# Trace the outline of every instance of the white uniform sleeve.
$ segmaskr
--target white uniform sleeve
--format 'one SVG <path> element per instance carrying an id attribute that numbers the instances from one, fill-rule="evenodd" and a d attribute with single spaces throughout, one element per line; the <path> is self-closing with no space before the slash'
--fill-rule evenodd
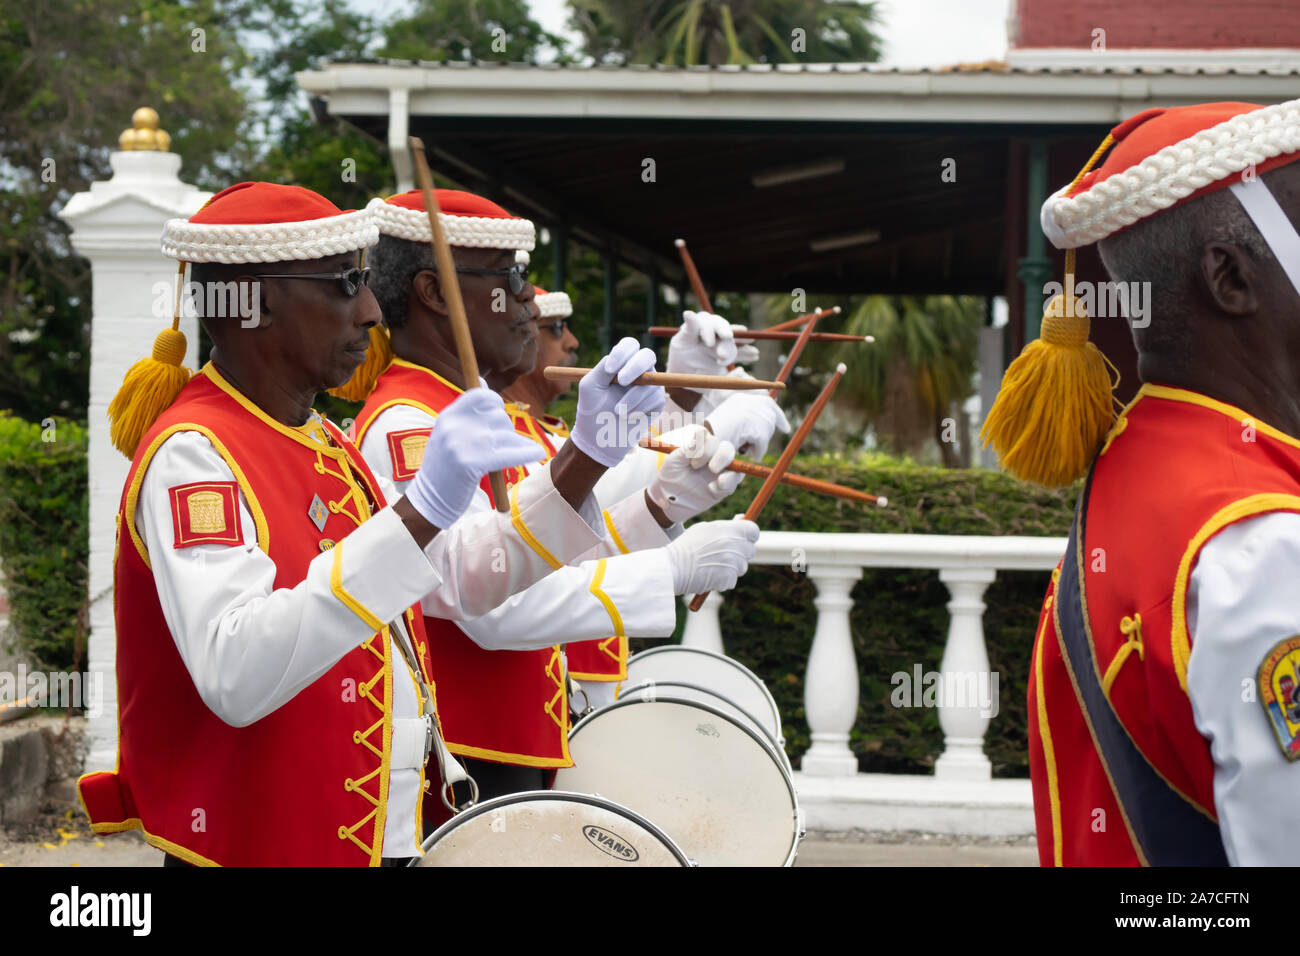
<path id="1" fill-rule="evenodd" d="M 338 588 L 375 619 L 387 622 L 442 581 L 390 508 L 381 511 L 333 548 L 310 561 L 305 579 L 291 588 L 275 588 L 275 562 L 257 547 L 254 519 L 241 492 L 237 498 L 244 544 L 238 546 L 207 544 L 175 549 L 169 488 L 197 481 L 234 481 L 230 468 L 202 434 L 182 431 L 167 439 L 154 455 L 143 480 L 134 519 L 149 556 L 164 617 L 201 698 L 214 713 L 233 726 L 249 725 L 284 705 L 377 629 L 341 600 L 331 584 L 332 571 L 339 569 Z"/>
<path id="2" fill-rule="evenodd" d="M 661 548 L 638 553 L 588 561 L 558 570 L 542 582 L 518 594 L 482 617 L 459 622 L 459 626 L 477 644 L 487 650 L 532 650 L 565 643 L 625 635 L 631 637 L 665 637 L 672 634 L 676 621 L 672 569 L 668 558 Z"/>
<path id="3" fill-rule="evenodd" d="M 641 504 L 631 500 L 593 518 L 603 536 L 582 554 L 553 555 L 568 566 L 556 570 L 538 585 L 521 592 L 476 618 L 458 621 L 461 628 L 476 643 L 489 650 L 530 650 L 572 641 L 603 638 L 618 634 L 639 637 L 670 636 L 675 626 L 675 600 L 671 567 L 663 551 L 645 551 L 636 555 L 626 553 L 666 544 L 670 538 Z M 386 437 L 389 432 L 433 426 L 434 418 L 409 405 L 394 405 L 379 414 L 366 432 L 360 450 L 373 471 L 385 481 L 392 474 L 393 464 Z M 493 513 L 488 496 L 479 490 L 466 514 L 483 515 Z M 529 478 L 518 485 L 522 504 L 525 487 L 549 476 L 548 470 L 533 468 Z M 432 595 L 421 602 L 426 614 L 439 614 L 439 600 Z M 393 483 L 398 494 L 406 483 Z M 618 539 L 606 531 L 616 527 Z"/>
<path id="4" fill-rule="evenodd" d="M 1188 691 L 1197 728 L 1209 743 L 1214 764 L 1214 797 L 1228 860 L 1232 865 L 1276 865 L 1291 862 L 1300 851 L 1300 817 L 1295 800 L 1300 790 L 1300 763 L 1290 762 L 1281 750 L 1255 685 L 1260 664 L 1278 643 L 1300 633 L 1300 602 L 1293 588 L 1300 571 L 1300 514 L 1273 512 L 1225 527 L 1205 544 L 1189 579 L 1187 610 L 1191 650 L 1187 675 Z"/>

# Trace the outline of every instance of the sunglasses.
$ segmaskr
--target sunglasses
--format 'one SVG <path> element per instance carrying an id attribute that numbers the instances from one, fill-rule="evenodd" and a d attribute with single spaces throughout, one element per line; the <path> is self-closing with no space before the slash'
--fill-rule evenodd
<path id="1" fill-rule="evenodd" d="M 550 332 L 556 338 L 561 340 L 567 328 L 567 320 L 560 319 L 548 324 L 538 323 L 539 329 L 544 329 Z"/>
<path id="2" fill-rule="evenodd" d="M 517 263 L 510 267 L 503 269 L 484 269 L 461 267 L 457 267 L 455 271 L 459 274 L 464 274 L 484 276 L 508 276 L 509 290 L 514 297 L 522 293 L 527 284 L 527 267 L 521 263 Z M 437 268 L 429 267 L 429 271 L 437 272 Z"/>
<path id="3" fill-rule="evenodd" d="M 362 287 L 368 285 L 371 269 L 354 267 L 344 272 L 336 273 L 290 274 L 256 274 L 253 278 L 273 278 L 314 279 L 318 280 L 333 279 L 339 281 L 342 291 L 349 297 L 354 297 L 359 294 Z"/>

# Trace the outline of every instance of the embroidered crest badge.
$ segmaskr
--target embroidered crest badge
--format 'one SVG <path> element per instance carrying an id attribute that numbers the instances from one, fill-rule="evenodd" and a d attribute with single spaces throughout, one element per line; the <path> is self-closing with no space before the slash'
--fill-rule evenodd
<path id="1" fill-rule="evenodd" d="M 243 543 L 237 498 L 237 482 L 197 482 L 169 488 L 174 530 L 174 548 L 182 548 L 207 543 L 238 545 Z"/>
<path id="2" fill-rule="evenodd" d="M 1258 675 L 1259 699 L 1266 711 L 1280 746 L 1288 760 L 1293 761 L 1300 757 L 1300 634 L 1280 642 L 1269 651 L 1259 668 Z"/>
<path id="3" fill-rule="evenodd" d="M 393 468 L 393 481 L 407 481 L 414 478 L 422 463 L 431 428 L 416 428 L 392 432 L 387 436 Z"/>

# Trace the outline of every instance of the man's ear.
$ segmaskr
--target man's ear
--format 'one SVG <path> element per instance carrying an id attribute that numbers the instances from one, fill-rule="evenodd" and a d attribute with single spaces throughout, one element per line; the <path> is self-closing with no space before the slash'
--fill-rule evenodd
<path id="1" fill-rule="evenodd" d="M 239 303 L 239 319 L 241 328 L 263 328 L 270 325 L 274 316 L 274 310 L 278 305 L 278 296 L 274 295 L 267 281 L 255 278 L 252 274 L 243 274 L 235 278 L 238 287 Z"/>
<path id="2" fill-rule="evenodd" d="M 417 272 L 412 281 L 411 288 L 411 295 L 425 308 L 439 317 L 449 317 L 449 308 L 444 297 L 439 274 L 428 269 Z"/>
<path id="3" fill-rule="evenodd" d="M 1230 315 L 1247 316 L 1258 312 L 1259 305 L 1256 287 L 1259 280 L 1259 274 L 1254 262 L 1246 252 L 1235 244 L 1220 242 L 1211 242 L 1202 249 L 1200 275 L 1208 296 L 1221 311 Z"/>

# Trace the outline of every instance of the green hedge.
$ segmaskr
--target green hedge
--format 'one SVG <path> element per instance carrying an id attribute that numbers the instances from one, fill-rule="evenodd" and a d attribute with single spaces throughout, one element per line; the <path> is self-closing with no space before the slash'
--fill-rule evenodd
<path id="1" fill-rule="evenodd" d="M 798 473 L 889 496 L 889 508 L 862 506 L 782 487 L 766 508 L 760 523 L 765 530 L 1052 536 L 1067 534 L 1076 490 L 1047 491 L 989 470 L 956 470 L 919 466 L 879 456 L 850 459 L 827 456 L 798 458 Z M 934 708 L 893 708 L 891 674 L 921 665 L 923 670 L 938 670 L 948 630 L 947 591 L 935 571 L 907 569 L 867 569 L 852 593 L 855 603 L 850 620 L 861 685 L 859 711 L 850 742 L 863 772 L 928 773 L 942 749 L 942 734 Z M 722 604 L 721 625 L 727 652 L 765 679 L 783 713 L 788 752 L 795 761 L 810 745 L 804 709 L 803 678 L 816 620 L 815 587 L 807 574 L 773 566 L 754 566 Z M 1035 626 L 1049 572 L 1001 572 L 986 592 L 984 626 L 991 668 L 999 674 L 1000 711 L 989 726 L 985 747 L 997 776 L 1027 776 L 1026 684 Z M 760 483 L 748 478 L 733 497 L 705 517 L 724 519 L 744 510 Z M 633 641 L 634 651 L 663 641 Z M 679 607 L 679 625 L 674 640 L 679 640 L 685 613 Z"/>
<path id="2" fill-rule="evenodd" d="M 87 589 L 87 439 L 85 425 L 61 419 L 30 423 L 0 411 L 0 558 L 3 562 L 13 641 L 38 666 L 56 671 L 80 666 L 86 630 Z"/>

